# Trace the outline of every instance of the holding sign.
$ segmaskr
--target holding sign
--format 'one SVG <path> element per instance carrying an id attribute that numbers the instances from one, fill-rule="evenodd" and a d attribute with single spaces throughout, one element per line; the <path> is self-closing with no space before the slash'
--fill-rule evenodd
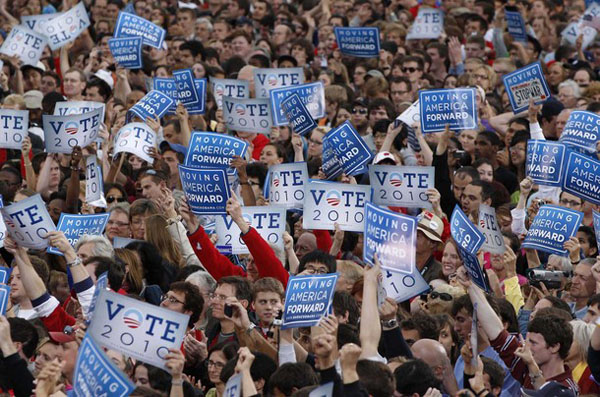
<path id="1" fill-rule="evenodd" d="M 18 56 L 21 61 L 26 65 L 31 65 L 35 66 L 39 61 L 44 49 L 47 44 L 47 39 L 44 35 L 35 32 L 22 25 L 12 27 L 7 37 L 0 48 L 0 53 L 10 56 Z"/>
<path id="2" fill-rule="evenodd" d="M 120 129 L 115 139 L 113 156 L 116 158 L 117 153 L 126 152 L 131 153 L 141 158 L 151 164 L 153 164 L 154 160 L 150 155 L 150 150 L 156 146 L 156 136 L 153 130 L 144 123 L 129 123 Z"/>
<path id="3" fill-rule="evenodd" d="M 463 265 L 467 271 L 472 282 L 476 284 L 479 288 L 486 292 L 489 292 L 488 282 L 487 284 L 486 280 L 486 276 L 476 255 L 466 250 L 459 248 L 459 253 L 463 261 Z"/>
<path id="4" fill-rule="evenodd" d="M 98 165 L 96 155 L 91 155 L 86 157 L 86 194 L 85 203 L 91 204 L 96 202 L 102 200 L 103 194 L 103 183 L 101 169 Z"/>
<path id="5" fill-rule="evenodd" d="M 72 214 L 61 213 L 57 228 L 58 231 L 62 231 L 73 248 L 82 235 L 102 235 L 109 217 L 111 213 L 78 215 Z M 63 254 L 57 249 L 50 246 L 47 251 L 54 254 L 61 255 Z"/>
<path id="6" fill-rule="evenodd" d="M 226 124 L 229 129 L 237 131 L 252 132 L 268 134 L 272 125 L 271 111 L 268 99 L 240 99 L 229 97 L 223 97 L 223 116 Z"/>
<path id="7" fill-rule="evenodd" d="M 128 37 L 141 37 L 144 45 L 148 45 L 160 49 L 162 46 L 166 33 L 164 29 L 145 19 L 136 15 L 124 12 L 120 12 L 115 26 L 114 35 L 115 38 Z"/>
<path id="8" fill-rule="evenodd" d="M 600 252 L 600 213 L 594 210 L 593 211 L 593 225 L 595 233 L 597 244 L 598 252 Z"/>
<path id="9" fill-rule="evenodd" d="M 544 140 L 528 140 L 527 144 L 526 175 L 530 177 L 537 184 L 551 186 L 561 186 L 563 179 L 563 165 L 566 152 L 565 145 Z"/>
<path id="10" fill-rule="evenodd" d="M 38 249 L 43 249 L 48 246 L 48 242 L 46 238 L 46 233 L 57 230 L 47 210 L 44 202 L 39 194 L 37 194 L 1 209 L 2 215 L 9 234 L 14 241 L 20 246 L 27 248 Z"/>
<path id="11" fill-rule="evenodd" d="M 115 38 L 109 39 L 108 43 L 110 51 L 117 63 L 121 66 L 128 69 L 138 69 L 142 67 L 142 39 L 139 37 L 133 37 L 129 38 Z"/>
<path id="12" fill-rule="evenodd" d="M 52 115 L 43 115 L 43 124 L 45 139 L 46 150 L 50 153 L 58 153 L 71 154 L 75 145 L 83 148 L 93 143 L 97 138 L 100 127 L 102 111 L 101 109 L 96 109 L 87 113 L 79 115 L 58 116 Z"/>
<path id="13" fill-rule="evenodd" d="M 331 305 L 338 276 L 337 274 L 328 274 L 326 275 L 296 276 L 290 277 L 287 285 L 286 292 L 282 329 L 314 326 L 318 324 L 321 318 L 331 313 Z"/>
<path id="14" fill-rule="evenodd" d="M 486 252 L 500 254 L 504 253 L 506 249 L 503 235 L 497 221 L 495 209 L 489 206 L 481 204 L 479 208 L 479 230 L 485 236 L 485 240 L 481 248 Z"/>
<path id="15" fill-rule="evenodd" d="M 600 161 L 584 155 L 571 151 L 567 151 L 568 154 L 565 163 L 565 173 L 563 187 L 563 191 L 567 192 L 595 204 L 600 205 Z"/>
<path id="16" fill-rule="evenodd" d="M 174 78 L 160 78 L 156 77 L 152 79 L 152 89 L 160 92 L 164 94 L 173 100 L 173 101 L 167 112 L 169 114 L 175 114 L 176 107 L 176 103 L 178 98 L 177 86 L 175 82 Z"/>
<path id="17" fill-rule="evenodd" d="M 583 213 L 566 208 L 552 205 L 543 205 L 539 210 L 533 221 L 521 247 L 536 249 L 558 255 L 566 256 L 568 252 L 563 246 L 565 242 L 575 235 L 583 217 Z"/>
<path id="18" fill-rule="evenodd" d="M 274 165 L 269 168 L 269 200 L 270 204 L 281 205 L 287 208 L 302 208 L 305 194 L 304 192 L 308 179 L 307 162 L 297 162 L 295 163 L 286 163 Z"/>
<path id="19" fill-rule="evenodd" d="M 375 204 L 413 208 L 424 208 L 429 209 L 432 207 L 427 194 L 427 190 L 434 187 L 434 177 L 435 171 L 434 167 L 416 167 L 384 165 L 369 165 L 369 179 L 374 190 L 373 195 L 373 201 Z"/>
<path id="20" fill-rule="evenodd" d="M 424 5 L 418 9 L 418 15 L 411 26 L 405 40 L 422 39 L 436 39 L 441 35 L 444 30 L 444 12 L 440 9 L 426 7 Z"/>
<path id="21" fill-rule="evenodd" d="M 458 205 L 456 205 L 451 218 L 451 235 L 460 248 L 472 254 L 476 254 L 485 241 L 485 237 L 469 219 Z"/>
<path id="22" fill-rule="evenodd" d="M 132 114 L 137 115 L 143 122 L 148 118 L 152 118 L 156 117 L 161 118 L 175 102 L 175 101 L 160 91 L 153 90 L 148 93 L 128 111 L 128 117 Z"/>
<path id="23" fill-rule="evenodd" d="M 586 153 L 596 155 L 596 144 L 600 139 L 600 116 L 594 113 L 586 111 L 580 111 L 576 110 L 571 113 L 563 130 L 559 140 L 563 143 L 572 146 L 578 150 Z"/>
<path id="24" fill-rule="evenodd" d="M 57 102 L 54 109 L 54 115 L 66 116 L 67 115 L 78 115 L 90 112 L 97 109 L 101 109 L 101 121 L 105 120 L 105 104 L 100 102 L 88 101 L 63 101 L 61 102 Z"/>
<path id="25" fill-rule="evenodd" d="M 503 82 L 512 107 L 515 114 L 519 113 L 529 108 L 529 103 L 532 98 L 536 105 L 543 103 L 549 98 L 551 94 L 543 73 L 540 61 L 534 63 L 508 74 L 503 77 Z"/>
<path id="26" fill-rule="evenodd" d="M 222 97 L 225 96 L 236 98 L 249 98 L 249 81 L 234 79 L 222 79 L 210 77 L 210 81 L 213 95 L 219 109 L 222 109 Z"/>
<path id="27" fill-rule="evenodd" d="M 294 93 L 283 101 L 281 103 L 281 108 L 284 113 L 289 125 L 294 133 L 304 136 L 308 135 L 313 129 L 317 127 L 317 123 L 316 123 L 298 95 Z"/>
<path id="28" fill-rule="evenodd" d="M 225 171 L 221 169 L 195 169 L 179 165 L 179 173 L 183 189 L 185 193 L 190 209 L 194 214 L 201 215 L 212 214 L 216 215 L 221 214 L 226 214 L 226 205 L 227 201 L 230 197 L 230 189 Z"/>
<path id="29" fill-rule="evenodd" d="M 173 73 L 174 78 L 177 89 L 178 95 L 177 99 L 186 107 L 190 107 L 199 103 L 199 99 L 198 94 L 195 88 L 194 82 L 194 78 L 193 73 L 191 69 L 174 70 Z"/>
<path id="30" fill-rule="evenodd" d="M 213 168 L 228 169 L 234 156 L 244 157 L 248 144 L 246 141 L 230 136 L 218 133 L 206 132 L 194 132 L 191 137 L 185 160 L 185 165 L 191 168 Z"/>
<path id="31" fill-rule="evenodd" d="M 421 129 L 423 133 L 427 133 L 444 131 L 446 125 L 450 125 L 450 130 L 457 131 L 477 128 L 477 110 L 475 100 L 475 88 L 460 88 L 458 89 L 447 89 L 421 90 L 419 93 L 419 99 L 421 123 Z"/>
<path id="32" fill-rule="evenodd" d="M 325 102 L 324 87 L 322 82 L 299 85 L 291 87 L 280 87 L 269 91 L 271 107 L 273 111 L 273 121 L 275 125 L 279 126 L 288 124 L 288 120 L 283 108 L 283 102 L 292 95 L 297 94 L 300 100 L 313 119 L 318 119 L 324 117 L 326 112 L 325 107 Z"/>
<path id="33" fill-rule="evenodd" d="M 373 154 L 363 139 L 353 126 L 350 121 L 343 122 L 343 124 L 328 132 L 324 138 L 329 140 L 344 171 L 348 175 L 357 175 L 366 172 L 366 165 L 370 163 L 373 158 Z"/>
<path id="34" fill-rule="evenodd" d="M 255 68 L 253 71 L 256 98 L 269 98 L 269 90 L 281 87 L 289 87 L 304 84 L 305 80 L 304 71 L 300 66 L 295 68 Z"/>
<path id="35" fill-rule="evenodd" d="M 515 7 L 508 9 L 509 6 L 505 6 L 505 21 L 506 19 L 508 33 L 512 36 L 514 40 L 520 42 L 527 43 L 527 32 L 525 22 L 523 18 L 517 8 Z"/>
<path id="36" fill-rule="evenodd" d="M 335 27 L 334 32 L 339 50 L 344 55 L 371 58 L 379 57 L 380 45 L 380 38 L 379 29 L 376 27 Z"/>
<path id="37" fill-rule="evenodd" d="M 28 136 L 29 118 L 29 110 L 22 110 L 0 109 L 0 148 L 13 149 L 21 150 L 24 139 Z"/>
<path id="38" fill-rule="evenodd" d="M 86 29 L 90 26 L 90 22 L 83 1 L 74 7 L 49 21 L 42 27 L 42 33 L 49 38 L 48 46 L 53 50 L 56 50 L 73 41 Z"/>

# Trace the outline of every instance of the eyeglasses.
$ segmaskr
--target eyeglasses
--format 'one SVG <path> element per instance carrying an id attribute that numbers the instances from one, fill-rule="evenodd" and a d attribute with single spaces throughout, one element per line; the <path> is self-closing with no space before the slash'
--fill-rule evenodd
<path id="1" fill-rule="evenodd" d="M 353 108 L 352 113 L 355 114 L 361 114 L 366 115 L 367 113 L 367 109 L 363 108 Z"/>
<path id="2" fill-rule="evenodd" d="M 171 295 L 166 294 L 161 297 L 161 302 L 168 300 L 171 304 L 179 303 L 183 305 L 186 304 L 173 296 Z"/>
<path id="3" fill-rule="evenodd" d="M 117 197 L 110 195 L 112 196 L 107 196 L 106 199 L 107 203 L 111 203 L 115 201 L 115 200 L 118 202 L 125 202 L 126 200 L 126 198 L 124 197 Z"/>
<path id="4" fill-rule="evenodd" d="M 211 360 L 208 360 L 206 363 L 207 367 L 213 367 L 217 369 L 221 370 L 224 368 L 225 364 L 219 362 L 215 362 Z"/>
<path id="5" fill-rule="evenodd" d="M 439 298 L 444 301 L 446 301 L 448 302 L 453 300 L 453 298 L 450 294 L 446 293 L 439 293 L 434 291 L 429 294 L 429 296 L 431 299 L 435 299 Z"/>
<path id="6" fill-rule="evenodd" d="M 113 226 L 122 227 L 129 226 L 129 223 L 116 221 L 109 220 L 107 223 L 108 226 Z"/>
<path id="7" fill-rule="evenodd" d="M 581 204 L 581 202 L 572 200 L 562 199 L 560 200 L 560 204 L 561 204 L 565 206 L 574 206 L 574 207 L 582 205 Z"/>
<path id="8" fill-rule="evenodd" d="M 329 269 L 321 267 L 317 268 L 316 268 L 310 265 L 309 265 L 305 267 L 305 271 L 309 272 L 311 274 L 327 274 Z"/>
<path id="9" fill-rule="evenodd" d="M 322 145 L 323 143 L 322 141 L 318 141 L 313 139 L 309 139 L 309 143 L 311 143 L 315 145 Z"/>
<path id="10" fill-rule="evenodd" d="M 401 68 L 402 72 L 407 73 L 413 73 L 420 70 L 420 69 L 413 67 L 403 67 Z"/>
<path id="11" fill-rule="evenodd" d="M 212 293 L 208 295 L 210 300 L 216 300 L 214 299 L 221 301 L 225 301 L 228 297 L 223 295 Z"/>

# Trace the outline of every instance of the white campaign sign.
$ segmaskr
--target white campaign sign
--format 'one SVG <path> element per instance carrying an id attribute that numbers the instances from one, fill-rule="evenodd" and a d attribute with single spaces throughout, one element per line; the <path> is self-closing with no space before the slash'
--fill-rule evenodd
<path id="1" fill-rule="evenodd" d="M 434 167 L 416 167 L 402 166 L 380 165 L 369 165 L 369 178 L 374 191 L 373 194 L 373 202 L 376 204 L 407 207 L 412 208 L 431 208 L 431 204 L 428 199 L 427 190 L 434 187 Z"/>
<path id="2" fill-rule="evenodd" d="M 282 207 L 270 206 L 257 206 L 255 207 L 242 207 L 242 214 L 247 224 L 252 227 L 270 244 L 283 250 L 284 246 L 283 241 L 282 234 L 285 230 L 286 220 L 286 209 Z M 241 236 L 241 232 L 238 226 L 233 221 L 230 216 L 217 216 L 215 219 L 215 231 L 218 237 L 217 246 L 231 246 L 231 252 L 234 254 L 243 254 L 250 253 Z"/>
<path id="3" fill-rule="evenodd" d="M 0 220 L 0 247 L 1 249 L 4 245 L 4 241 L 7 235 L 7 229 L 5 224 L 3 220 L 1 218 Z"/>
<path id="4" fill-rule="evenodd" d="M 416 19 L 412 24 L 406 37 L 407 40 L 420 39 L 437 39 L 444 31 L 443 24 L 444 26 L 444 14 L 442 10 L 428 7 L 420 7 Z"/>
<path id="5" fill-rule="evenodd" d="M 21 16 L 21 21 L 23 25 L 32 30 L 41 34 L 45 34 L 43 30 L 46 24 L 50 21 L 61 16 L 64 13 L 60 12 L 56 12 L 58 13 L 47 14 L 33 15 Z"/>
<path id="6" fill-rule="evenodd" d="M 98 201 L 102 199 L 103 193 L 103 185 L 101 171 L 100 167 L 98 166 L 97 159 L 95 155 L 91 155 L 86 157 L 86 194 L 85 199 L 86 203 L 91 204 Z"/>
<path id="7" fill-rule="evenodd" d="M 485 235 L 485 240 L 481 248 L 483 251 L 493 253 L 500 254 L 504 253 L 506 249 L 503 235 L 497 221 L 496 213 L 494 208 L 483 204 L 479 208 L 479 218 L 478 229 Z"/>
<path id="8" fill-rule="evenodd" d="M 48 44 L 52 50 L 57 50 L 66 44 L 75 40 L 81 33 L 81 32 L 91 25 L 83 2 L 79 2 L 76 6 L 65 12 L 60 16 L 49 21 L 44 25 L 42 30 L 44 35 L 48 37 L 49 41 Z"/>
<path id="9" fill-rule="evenodd" d="M 230 377 L 226 384 L 224 393 L 222 397 L 240 397 L 242 390 L 242 374 L 238 373 Z"/>
<path id="10" fill-rule="evenodd" d="M 399 115 L 396 119 L 401 121 L 409 127 L 414 127 L 415 123 L 420 122 L 420 112 L 419 101 L 417 100 L 407 108 L 404 112 Z"/>
<path id="11" fill-rule="evenodd" d="M 189 315 L 185 315 L 178 312 L 153 305 L 103 289 L 99 293 L 91 322 L 88 328 L 88 334 L 100 345 L 166 370 L 164 358 L 170 348 L 180 348 L 189 322 Z"/>
<path id="12" fill-rule="evenodd" d="M 98 108 L 87 113 L 76 115 L 57 116 L 53 115 L 43 115 L 43 124 L 45 139 L 46 150 L 50 153 L 61 153 L 70 154 L 74 146 L 79 146 L 83 148 L 93 143 L 97 138 L 100 127 L 102 110 Z"/>
<path id="13" fill-rule="evenodd" d="M 130 123 L 122 127 L 115 138 L 114 151 L 113 155 L 116 157 L 117 154 L 123 152 L 131 153 L 141 158 L 151 164 L 154 162 L 153 158 L 149 156 L 150 149 L 156 146 L 156 135 L 152 129 L 144 123 L 137 122 L 135 123 Z"/>
<path id="14" fill-rule="evenodd" d="M 66 116 L 67 115 L 83 114 L 91 111 L 97 109 L 101 109 L 101 121 L 104 122 L 105 118 L 105 104 L 100 102 L 88 101 L 63 101 L 56 103 L 54 111 L 54 115 Z"/>
<path id="15" fill-rule="evenodd" d="M 36 65 L 40 59 L 43 51 L 47 43 L 47 38 L 43 35 L 32 30 L 22 25 L 19 25 L 12 28 L 4 42 L 0 48 L 0 53 L 10 56 L 18 56 L 25 65 Z"/>
<path id="16" fill-rule="evenodd" d="M 29 110 L 22 110 L 0 109 L 0 148 L 15 149 L 21 150 L 24 139 L 28 136 L 29 118 Z"/>
<path id="17" fill-rule="evenodd" d="M 45 249 L 48 245 L 48 240 L 45 238 L 48 232 L 57 230 L 47 210 L 44 202 L 39 194 L 33 196 L 1 209 L 2 215 L 9 234 L 18 245 L 28 248 L 37 249 Z"/>
<path id="18" fill-rule="evenodd" d="M 308 180 L 308 172 L 306 162 L 298 162 L 296 163 L 287 163 L 274 165 L 269 168 L 269 203 L 277 205 L 281 205 L 287 208 L 302 208 L 304 200 L 304 192 L 305 186 Z"/>

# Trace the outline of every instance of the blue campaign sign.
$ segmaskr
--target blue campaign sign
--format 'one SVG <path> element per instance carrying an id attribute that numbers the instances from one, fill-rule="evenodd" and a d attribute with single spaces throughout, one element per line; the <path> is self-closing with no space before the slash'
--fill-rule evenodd
<path id="1" fill-rule="evenodd" d="M 298 85 L 291 87 L 283 87 L 272 89 L 269 92 L 271 107 L 273 111 L 273 121 L 276 126 L 287 125 L 289 121 L 284 112 L 283 106 L 283 102 L 293 94 L 297 94 L 301 101 L 308 111 L 313 119 L 317 119 L 325 117 L 325 103 L 324 86 L 321 81 L 313 83 Z"/>
<path id="2" fill-rule="evenodd" d="M 420 109 L 421 129 L 423 133 L 428 133 L 444 131 L 447 124 L 450 126 L 450 130 L 457 131 L 467 129 L 477 129 L 478 122 L 474 88 L 461 88 L 457 89 L 445 89 L 423 90 L 419 91 L 419 103 Z"/>
<path id="3" fill-rule="evenodd" d="M 82 235 L 102 235 L 109 217 L 111 213 L 80 215 L 61 213 L 57 228 L 58 231 L 62 231 L 73 248 Z M 48 247 L 47 252 L 58 255 L 62 255 L 59 250 L 53 247 Z"/>
<path id="4" fill-rule="evenodd" d="M 600 139 L 600 116 L 594 113 L 586 111 L 572 111 L 568 119 L 561 135 L 559 141 L 573 147 L 577 150 L 586 153 L 596 155 L 596 144 Z"/>
<path id="5" fill-rule="evenodd" d="M 317 325 L 321 318 L 331 313 L 331 305 L 338 276 L 337 272 L 336 274 L 302 276 L 290 277 L 287 285 L 283 318 L 282 329 L 296 328 L 301 327 L 308 327 Z"/>
<path id="6" fill-rule="evenodd" d="M 451 217 L 451 233 L 452 237 L 457 243 L 459 247 L 475 255 L 485 241 L 485 237 L 469 219 L 457 204 Z"/>
<path id="7" fill-rule="evenodd" d="M 210 77 L 210 81 L 213 94 L 218 107 L 220 110 L 222 107 L 222 97 L 225 96 L 244 99 L 249 97 L 249 81 L 245 80 L 231 79 L 221 79 Z"/>
<path id="8" fill-rule="evenodd" d="M 137 387 L 132 383 L 127 375 L 123 373 L 94 341 L 91 336 L 86 334 L 79 349 L 75 369 L 73 381 L 73 391 L 76 397 L 94 397 L 107 396 L 124 397 L 129 395 Z"/>
<path id="9" fill-rule="evenodd" d="M 0 315 L 5 315 L 8 301 L 10 294 L 11 287 L 7 285 L 0 285 Z"/>
<path id="10" fill-rule="evenodd" d="M 375 27 L 335 27 L 334 30 L 337 44 L 340 51 L 343 55 L 371 58 L 379 57 L 380 45 L 380 37 L 379 28 Z"/>
<path id="11" fill-rule="evenodd" d="M 208 132 L 193 132 L 185 160 L 185 166 L 192 168 L 213 168 L 228 169 L 231 161 L 234 156 L 244 157 L 248 144 L 246 141 L 224 134 Z"/>
<path id="12" fill-rule="evenodd" d="M 91 316 L 93 316 L 99 294 L 101 290 L 109 288 L 108 283 L 108 270 L 100 275 L 97 279 L 93 296 L 89 306 L 88 313 L 88 319 L 85 321 L 88 325 L 91 320 Z"/>
<path id="13" fill-rule="evenodd" d="M 161 92 L 156 90 L 153 90 L 148 93 L 128 111 L 141 118 L 144 122 L 148 117 L 152 118 L 156 117 L 161 118 L 167 111 L 174 102 L 170 97 Z"/>
<path id="14" fill-rule="evenodd" d="M 317 127 L 317 124 L 298 95 L 295 93 L 281 102 L 281 108 L 294 133 L 304 136 Z"/>
<path id="15" fill-rule="evenodd" d="M 328 180 L 333 180 L 342 174 L 343 170 L 342 167 L 341 162 L 338 158 L 336 152 L 333 147 L 329 139 L 324 139 L 327 137 L 323 137 L 323 142 L 322 169 L 326 176 Z"/>
<path id="16" fill-rule="evenodd" d="M 567 192 L 579 197 L 594 204 L 600 205 L 600 161 L 573 151 L 567 151 L 567 156 L 565 163 L 564 179 L 562 189 Z"/>
<path id="17" fill-rule="evenodd" d="M 597 242 L 598 252 L 600 252 L 600 215 L 597 211 L 593 210 L 593 224 L 596 238 Z"/>
<path id="18" fill-rule="evenodd" d="M 205 78 L 201 79 L 194 79 L 194 86 L 197 93 L 199 100 L 197 103 L 187 106 L 188 108 L 188 113 L 192 115 L 204 114 L 206 109 L 206 84 L 207 80 Z"/>
<path id="19" fill-rule="evenodd" d="M 525 22 L 520 12 L 516 11 L 511 11 L 505 10 L 505 21 L 506 19 L 508 33 L 512 36 L 515 41 L 522 42 L 527 42 L 527 34 Z"/>
<path id="20" fill-rule="evenodd" d="M 142 41 L 141 37 L 132 37 L 130 38 L 113 38 L 108 41 L 109 48 L 116 62 L 121 66 L 128 69 L 140 69 L 143 65 L 141 52 L 142 48 Z"/>
<path id="21" fill-rule="evenodd" d="M 177 89 L 178 96 L 178 100 L 183 103 L 183 106 L 190 107 L 198 103 L 199 101 L 198 93 L 197 93 L 194 82 L 194 77 L 193 73 L 191 69 L 182 69 L 173 71 L 174 78 Z"/>
<path id="22" fill-rule="evenodd" d="M 230 196 L 230 188 L 225 170 L 221 169 L 195 169 L 179 165 L 179 173 L 184 191 L 191 211 L 195 214 L 202 215 L 222 215 L 226 214 L 226 203 Z"/>
<path id="23" fill-rule="evenodd" d="M 487 282 L 486 281 L 486 276 L 478 259 L 476 255 L 464 249 L 459 248 L 459 254 L 463 260 L 463 264 L 469 275 L 472 281 L 481 289 L 486 292 L 490 290 Z"/>
<path id="24" fill-rule="evenodd" d="M 366 165 L 370 163 L 373 158 L 373 154 L 363 139 L 351 123 L 350 121 L 346 121 L 341 125 L 332 130 L 327 133 L 325 139 L 329 140 L 339 160 L 344 171 L 348 175 L 357 175 L 367 171 Z"/>
<path id="25" fill-rule="evenodd" d="M 47 233 L 56 230 L 55 226 L 40 195 L 38 194 L 2 208 L 1 210 L 4 222 L 7 228 L 8 233 L 15 242 L 19 245 L 27 248 L 38 249 L 43 249 L 48 246 Z"/>
<path id="26" fill-rule="evenodd" d="M 0 284 L 7 284 L 10 277 L 11 272 L 11 268 L 2 266 L 0 266 Z"/>
<path id="27" fill-rule="evenodd" d="M 563 181 L 563 165 L 566 153 L 566 149 L 565 145 L 559 143 L 543 140 L 528 140 L 527 145 L 526 170 L 526 175 L 531 177 L 535 184 L 551 186 L 561 186 Z"/>
<path id="28" fill-rule="evenodd" d="M 304 71 L 302 67 L 297 67 L 295 68 L 257 68 L 253 69 L 253 73 L 255 88 L 255 92 L 256 98 L 269 98 L 269 90 L 281 87 L 287 87 L 304 84 L 305 80 Z"/>
<path id="29" fill-rule="evenodd" d="M 136 15 L 124 12 L 120 12 L 115 26 L 114 35 L 115 38 L 128 37 L 141 37 L 144 45 L 148 45 L 159 49 L 162 47 L 166 32 L 164 29 L 145 19 Z"/>
<path id="30" fill-rule="evenodd" d="M 564 243 L 576 234 L 583 218 L 583 213 L 563 207 L 552 205 L 543 205 L 539 210 L 532 222 L 524 241 L 521 247 L 536 249 L 550 253 L 565 256 L 569 253 L 563 247 Z"/>
<path id="31" fill-rule="evenodd" d="M 552 95 L 546 81 L 539 61 L 517 70 L 504 76 L 503 81 L 507 93 L 514 113 L 519 113 L 529 108 L 529 103 L 532 98 L 536 105 L 544 102 Z"/>
<path id="32" fill-rule="evenodd" d="M 374 265 L 374 255 L 377 254 L 379 262 L 383 268 L 394 270 L 404 273 L 411 274 L 415 268 L 416 236 L 417 218 L 401 214 L 367 203 L 365 210 L 365 227 L 364 232 L 363 255 L 364 261 L 371 265 Z"/>
<path id="33" fill-rule="evenodd" d="M 177 85 L 174 78 L 158 78 L 156 77 L 152 79 L 152 89 L 161 92 L 166 95 L 173 100 L 173 104 L 169 108 L 167 114 L 174 114 L 176 109 L 176 103 L 178 99 Z"/>

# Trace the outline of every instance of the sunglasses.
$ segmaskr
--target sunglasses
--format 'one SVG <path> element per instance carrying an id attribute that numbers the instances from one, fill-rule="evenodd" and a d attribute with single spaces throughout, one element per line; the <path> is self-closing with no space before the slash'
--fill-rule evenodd
<path id="1" fill-rule="evenodd" d="M 126 198 L 124 197 L 117 197 L 110 195 L 112 196 L 107 196 L 106 199 L 107 203 L 111 203 L 115 201 L 115 200 L 118 202 L 125 202 L 126 200 Z"/>
<path id="2" fill-rule="evenodd" d="M 410 67 L 402 67 L 402 71 L 405 73 L 414 73 L 414 72 L 419 70 L 418 68 Z"/>
<path id="3" fill-rule="evenodd" d="M 444 301 L 448 302 L 453 300 L 453 298 L 450 294 L 446 293 L 439 293 L 434 291 L 429 294 L 429 296 L 431 299 L 435 299 L 439 298 L 443 301 Z"/>
<path id="4" fill-rule="evenodd" d="M 354 108 L 352 112 L 354 113 L 352 114 L 367 114 L 367 109 L 361 108 Z"/>

